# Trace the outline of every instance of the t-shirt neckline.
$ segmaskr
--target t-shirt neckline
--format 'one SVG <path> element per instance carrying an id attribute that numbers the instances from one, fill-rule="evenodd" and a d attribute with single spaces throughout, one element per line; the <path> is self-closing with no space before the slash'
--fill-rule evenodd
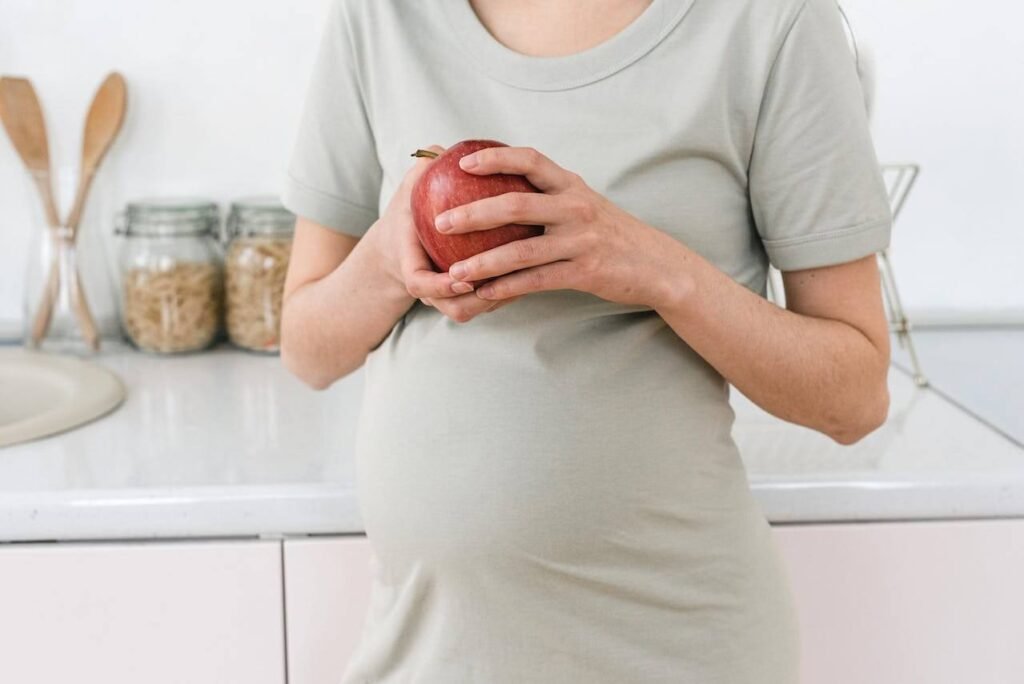
<path id="1" fill-rule="evenodd" d="M 609 39 L 587 50 L 566 56 L 550 57 L 529 56 L 510 49 L 494 38 L 480 20 L 468 0 L 447 0 L 441 4 L 446 8 L 454 38 L 468 54 L 470 61 L 493 78 L 513 87 L 530 90 L 554 91 L 575 88 L 603 79 L 625 68 L 647 54 L 667 36 L 683 18 L 696 0 L 655 0 L 627 26 Z"/>

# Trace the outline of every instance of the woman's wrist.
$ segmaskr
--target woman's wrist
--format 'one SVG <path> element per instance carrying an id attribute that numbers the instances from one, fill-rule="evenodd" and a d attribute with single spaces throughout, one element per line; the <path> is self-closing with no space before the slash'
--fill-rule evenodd
<path id="1" fill-rule="evenodd" d="M 692 308 L 698 283 L 696 279 L 695 268 L 700 257 L 686 246 L 667 235 L 658 231 L 660 239 L 665 243 L 657 246 L 651 253 L 656 255 L 656 261 L 652 269 L 654 275 L 650 306 L 661 315 L 679 315 Z"/>
<path id="2" fill-rule="evenodd" d="M 384 220 L 378 220 L 370 228 L 361 240 L 368 249 L 366 255 L 370 262 L 367 269 L 374 281 L 377 289 L 381 290 L 384 297 L 389 301 L 403 301 L 410 306 L 415 300 L 407 290 L 399 258 L 400 251 L 394 243 Z"/>

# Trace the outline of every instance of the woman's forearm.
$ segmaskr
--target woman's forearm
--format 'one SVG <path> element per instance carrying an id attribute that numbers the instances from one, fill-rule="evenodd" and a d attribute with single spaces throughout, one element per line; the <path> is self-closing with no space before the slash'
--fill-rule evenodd
<path id="1" fill-rule="evenodd" d="M 670 290 L 675 294 L 656 310 L 675 332 L 746 396 L 767 411 L 783 419 L 821 431 L 841 443 L 853 443 L 883 423 L 888 411 L 887 373 L 889 348 L 880 349 L 862 332 L 848 323 L 798 314 L 778 307 L 742 286 L 694 252 L 683 247 L 684 268 L 672 270 Z"/>
<path id="2" fill-rule="evenodd" d="M 283 308 L 282 333 L 282 361 L 289 370 L 312 387 L 322 389 L 361 366 L 371 350 L 378 345 L 415 301 L 408 293 L 400 279 L 383 267 L 382 245 L 374 225 L 337 268 L 321 279 L 304 284 L 289 295 Z"/>
<path id="3" fill-rule="evenodd" d="M 888 332 L 881 305 L 876 264 L 867 258 L 786 275 L 794 284 L 793 311 L 780 309 L 736 282 L 679 241 L 625 211 L 586 184 L 584 180 L 531 148 L 497 147 L 480 150 L 459 160 L 461 168 L 475 174 L 510 173 L 524 175 L 544 193 L 513 193 L 482 199 L 445 212 L 437 229 L 452 234 L 470 233 L 512 223 L 546 226 L 544 235 L 504 245 L 452 265 L 449 274 L 461 282 L 488 280 L 475 294 L 486 301 L 502 301 L 536 292 L 566 289 L 586 292 L 617 304 L 649 306 L 658 312 L 683 340 L 753 401 L 783 419 L 814 428 L 843 443 L 852 443 L 882 423 L 887 413 Z"/>

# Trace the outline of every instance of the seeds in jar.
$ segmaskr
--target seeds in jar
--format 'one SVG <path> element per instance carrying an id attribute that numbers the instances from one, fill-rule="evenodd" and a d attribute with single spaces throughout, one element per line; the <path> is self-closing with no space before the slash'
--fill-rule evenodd
<path id="1" fill-rule="evenodd" d="M 124 320 L 127 333 L 135 345 L 146 351 L 165 352 L 182 352 L 203 349 L 213 342 L 218 332 L 220 323 L 222 290 L 220 268 L 216 264 L 182 262 L 150 268 L 138 267 L 127 270 L 123 277 L 124 297 Z"/>
<path id="2" fill-rule="evenodd" d="M 228 336 L 233 343 L 247 349 L 265 351 L 277 351 L 280 346 L 280 330 L 283 290 L 291 249 L 291 239 L 261 237 L 249 237 L 233 239 L 226 257 L 226 315 Z"/>

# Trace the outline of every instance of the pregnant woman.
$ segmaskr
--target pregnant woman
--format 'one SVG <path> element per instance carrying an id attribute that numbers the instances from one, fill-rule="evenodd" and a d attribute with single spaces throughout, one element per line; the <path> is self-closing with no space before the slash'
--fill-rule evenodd
<path id="1" fill-rule="evenodd" d="M 365 388 L 355 458 L 359 505 L 372 548 L 372 594 L 362 639 L 342 681 L 448 684 L 605 683 L 781 684 L 797 682 L 798 630 L 786 577 L 731 435 L 730 384 L 772 414 L 851 444 L 882 424 L 887 413 L 888 338 L 874 253 L 887 245 L 892 218 L 870 137 L 855 67 L 835 0 L 335 0 L 315 67 L 283 198 L 299 219 L 284 305 L 283 362 L 307 384 L 321 389 L 365 364 Z M 410 209 L 410 187 L 433 161 L 409 158 L 415 149 L 473 138 L 501 140 L 511 146 L 478 151 L 460 162 L 468 174 L 521 173 L 543 192 L 500 196 L 464 205 L 438 217 L 437 231 L 483 231 L 511 222 L 545 226 L 543 235 L 490 250 L 436 274 L 416 239 Z M 786 310 L 764 299 L 768 263 L 784 271 Z"/>

